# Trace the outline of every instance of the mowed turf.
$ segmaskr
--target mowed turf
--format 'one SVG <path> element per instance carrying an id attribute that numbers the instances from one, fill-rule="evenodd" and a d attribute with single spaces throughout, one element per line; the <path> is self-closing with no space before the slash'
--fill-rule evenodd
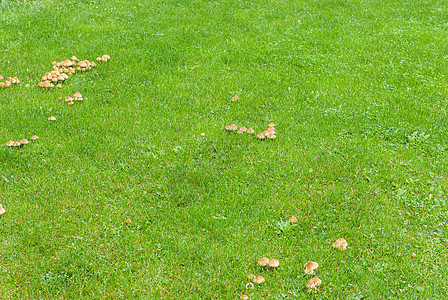
<path id="1" fill-rule="evenodd" d="M 19 1 L 0 1 L 0 75 L 20 78 L 22 85 L 0 88 L 0 202 L 7 211 L 0 218 L 0 299 L 238 299 L 243 292 L 253 299 L 442 299 L 448 296 L 447 106 L 448 102 L 448 11 L 442 1 L 253 1 Z M 52 70 L 51 63 L 75 56 L 92 61 L 105 53 L 112 58 L 91 71 L 74 74 L 60 89 L 43 90 L 37 86 L 43 74 Z M 235 123 L 262 132 L 271 121 L 276 124 L 277 140 L 260 142 L 252 136 L 226 132 L 223 126 Z M 313 277 L 304 273 L 304 264 L 310 260 L 320 263 L 315 275 L 323 281 L 316 291 L 309 294 L 305 284 Z M 272 272 L 256 266 L 261 256 L 278 259 L 281 266 Z M 34 134 L 41 138 L 18 150 L 2 146 L 9 140 L 29 139 Z M 246 291 L 248 273 L 264 276 L 266 283 Z M 70 107 L 62 99 L 79 91 L 85 100 Z M 348 249 L 342 252 L 330 246 L 340 237 L 347 239 Z M 300 221 L 292 226 L 287 219 L 294 215 Z M 53 114 L 55 123 L 46 119 Z"/>

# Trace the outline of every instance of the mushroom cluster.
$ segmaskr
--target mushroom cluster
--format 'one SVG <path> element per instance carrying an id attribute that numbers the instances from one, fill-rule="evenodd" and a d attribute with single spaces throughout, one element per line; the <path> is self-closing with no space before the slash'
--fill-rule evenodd
<path id="1" fill-rule="evenodd" d="M 274 123 L 270 123 L 267 130 L 257 134 L 256 137 L 257 139 L 262 140 L 266 138 L 271 139 L 275 139 L 276 137 L 275 125 Z M 244 133 L 253 134 L 255 133 L 254 129 L 243 126 L 238 129 L 237 125 L 235 124 L 231 124 L 233 125 L 227 125 L 225 126 L 225 130 L 230 131 L 238 131 L 236 132 L 242 134 Z"/>
<path id="2" fill-rule="evenodd" d="M 270 259 L 266 257 L 261 257 L 263 258 L 260 258 L 257 264 L 262 267 L 267 267 L 271 268 L 271 270 L 278 267 L 280 262 L 276 259 Z M 248 279 L 259 285 L 260 285 L 265 282 L 265 278 L 262 276 L 256 276 L 253 274 L 248 274 Z M 251 282 L 250 282 L 246 284 L 246 289 L 249 290 L 253 290 L 255 285 Z M 245 294 L 241 295 L 244 296 Z"/>
<path id="3" fill-rule="evenodd" d="M 275 124 L 274 123 L 270 123 L 267 130 L 260 133 L 256 135 L 256 138 L 262 140 L 266 138 L 271 139 L 275 139 L 276 137 L 275 132 L 276 134 L 275 127 L 274 129 Z M 241 134 L 246 133 L 251 134 L 251 135 L 255 133 L 254 129 L 243 126 L 238 129 L 237 125 L 235 124 L 231 124 L 233 125 L 226 125 L 225 128 L 226 131 L 237 131 L 237 133 Z"/>
<path id="4" fill-rule="evenodd" d="M 30 142 L 26 139 L 24 138 L 19 141 L 14 141 L 10 140 L 6 142 L 5 146 L 8 147 L 20 147 L 24 145 L 28 145 L 29 143 Z M 35 141 L 36 140 L 39 138 L 37 135 L 33 135 L 31 138 L 31 140 Z"/>
<path id="5" fill-rule="evenodd" d="M 276 137 L 275 132 L 276 134 L 275 127 L 274 129 L 275 124 L 271 122 L 268 126 L 268 129 L 256 135 L 257 139 L 258 139 L 262 140 L 266 138 L 271 139 L 275 139 Z"/>
<path id="6" fill-rule="evenodd" d="M 95 59 L 99 62 L 103 61 L 106 62 L 109 60 L 110 60 L 110 56 L 106 54 L 105 53 L 102 57 L 98 57 Z"/>
<path id="7" fill-rule="evenodd" d="M 19 84 L 21 83 L 19 79 L 16 77 L 8 77 L 4 82 L 4 77 L 0 75 L 0 87 L 8 87 L 13 84 Z"/>
<path id="8" fill-rule="evenodd" d="M 53 61 L 52 63 L 53 67 L 53 71 L 45 73 L 45 75 L 41 78 L 41 82 L 38 83 L 39 86 L 46 89 L 53 88 L 55 85 L 59 88 L 63 87 L 61 83 L 65 81 L 70 76 L 78 71 L 86 71 L 96 67 L 97 65 L 95 62 L 86 60 L 79 60 L 75 55 L 70 58 L 59 62 Z M 111 58 L 107 55 L 106 56 L 107 59 L 101 61 L 106 61 Z"/>
<path id="9" fill-rule="evenodd" d="M 82 95 L 78 92 L 77 92 L 72 96 L 74 97 L 68 96 L 65 98 L 65 103 L 66 101 L 68 105 L 73 105 L 74 103 L 74 101 L 83 101 L 83 99 Z"/>

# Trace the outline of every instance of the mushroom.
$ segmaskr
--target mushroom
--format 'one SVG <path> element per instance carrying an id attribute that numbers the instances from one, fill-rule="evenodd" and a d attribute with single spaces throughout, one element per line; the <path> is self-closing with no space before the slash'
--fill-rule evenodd
<path id="1" fill-rule="evenodd" d="M 0 87 L 5 87 L 5 83 L 4 82 L 0 82 Z"/>
<path id="2" fill-rule="evenodd" d="M 62 88 L 62 85 L 61 84 L 57 84 L 56 87 L 58 88 Z"/>
<path id="3" fill-rule="evenodd" d="M 4 77 L 0 75 L 0 80 L 3 80 L 4 78 Z"/>
<path id="4" fill-rule="evenodd" d="M 5 81 L 4 85 L 5 83 L 5 87 L 9 87 L 11 84 L 11 82 L 9 81 Z"/>
<path id="5" fill-rule="evenodd" d="M 267 257 L 263 257 L 259 259 L 258 264 L 259 265 L 263 267 L 264 267 L 269 263 L 269 259 Z"/>
<path id="6" fill-rule="evenodd" d="M 73 98 L 69 96 L 68 95 L 65 99 L 66 103 L 67 102 L 73 101 Z"/>
<path id="7" fill-rule="evenodd" d="M 14 141 L 10 140 L 6 142 L 5 146 L 10 147 L 12 147 L 14 143 Z"/>
<path id="8" fill-rule="evenodd" d="M 57 78 L 58 81 L 64 81 L 66 78 L 64 76 L 60 75 L 58 75 Z"/>
<path id="9" fill-rule="evenodd" d="M 3 209 L 3 207 L 0 203 L 0 215 L 3 215 L 6 211 L 4 207 Z"/>
<path id="10" fill-rule="evenodd" d="M 70 101 L 69 100 L 68 105 L 73 105 L 75 103 L 72 101 Z"/>
<path id="11" fill-rule="evenodd" d="M 321 285 L 322 282 L 320 278 L 315 277 L 313 278 L 307 283 L 307 288 L 308 286 L 309 290 L 308 292 L 311 292 L 312 289 L 316 290 L 317 286 Z"/>
<path id="12" fill-rule="evenodd" d="M 250 289 L 253 290 L 254 288 L 254 284 L 250 282 L 246 284 L 246 289 Z"/>
<path id="13" fill-rule="evenodd" d="M 254 274 L 249 274 L 248 277 L 248 279 L 253 280 L 254 276 Z"/>
<path id="14" fill-rule="evenodd" d="M 73 99 L 76 100 L 80 101 L 83 100 L 82 95 L 78 92 L 77 92 L 73 95 Z"/>
<path id="15" fill-rule="evenodd" d="M 72 56 L 71 59 L 73 61 L 78 61 L 78 58 L 76 56 Z"/>
<path id="16" fill-rule="evenodd" d="M 269 133 L 274 133 L 275 134 L 276 133 L 274 128 L 273 127 L 269 127 L 267 131 Z"/>
<path id="17" fill-rule="evenodd" d="M 246 294 L 242 294 L 240 297 L 241 300 L 248 300 L 249 298 Z"/>
<path id="18" fill-rule="evenodd" d="M 81 68 L 86 68 L 87 67 L 87 63 L 85 61 L 81 61 L 78 63 L 78 67 Z"/>
<path id="19" fill-rule="evenodd" d="M 315 262 L 311 261 L 308 261 L 305 265 L 305 272 L 306 274 L 310 274 L 310 275 L 314 274 L 314 270 L 319 267 L 319 264 Z"/>
<path id="20" fill-rule="evenodd" d="M 110 56 L 106 54 L 102 56 L 102 60 L 105 61 L 109 60 L 110 58 Z"/>
<path id="21" fill-rule="evenodd" d="M 257 276 L 254 278 L 254 282 L 258 284 L 261 284 L 265 282 L 265 279 L 261 276 Z"/>
<path id="22" fill-rule="evenodd" d="M 225 130 L 230 131 L 232 130 L 230 125 L 226 125 L 225 128 Z"/>
<path id="23" fill-rule="evenodd" d="M 249 134 L 254 134 L 255 133 L 254 129 L 250 128 L 249 129 L 248 128 L 246 132 Z"/>
<path id="24" fill-rule="evenodd" d="M 268 266 L 272 268 L 277 268 L 279 265 L 279 261 L 276 259 L 272 259 L 268 262 Z"/>
<path id="25" fill-rule="evenodd" d="M 23 145 L 25 145 L 29 144 L 29 141 L 26 139 L 21 139 L 19 142 Z"/>
<path id="26" fill-rule="evenodd" d="M 241 130 L 241 129 L 236 132 L 242 134 L 245 132 Z"/>
<path id="27" fill-rule="evenodd" d="M 90 62 L 92 68 L 96 67 L 96 63 L 92 61 L 93 62 Z"/>
<path id="28" fill-rule="evenodd" d="M 268 126 L 270 127 L 274 127 L 275 125 L 275 124 L 271 122 Z"/>
<path id="29" fill-rule="evenodd" d="M 62 62 L 62 66 L 67 67 L 69 67 L 73 65 L 73 62 L 71 60 L 67 59 Z"/>
<path id="30" fill-rule="evenodd" d="M 50 121 L 54 121 L 57 119 L 53 116 L 51 116 L 47 119 Z"/>
<path id="31" fill-rule="evenodd" d="M 96 59 L 98 62 L 103 61 L 101 57 L 97 57 Z"/>
<path id="32" fill-rule="evenodd" d="M 244 126 L 239 129 L 243 132 L 246 132 L 247 130 L 248 129 Z"/>
<path id="33" fill-rule="evenodd" d="M 30 138 L 34 141 L 36 140 L 40 138 L 36 135 L 34 135 Z"/>
<path id="34" fill-rule="evenodd" d="M 15 147 L 20 147 L 21 145 L 22 144 L 18 141 L 15 141 L 12 146 Z"/>
<path id="35" fill-rule="evenodd" d="M 266 136 L 262 133 L 260 133 L 256 135 L 257 139 L 264 139 L 265 137 Z"/>
<path id="36" fill-rule="evenodd" d="M 131 222 L 131 219 L 127 219 L 124 221 L 128 224 L 131 224 L 132 220 Z"/>
<path id="37" fill-rule="evenodd" d="M 201 133 L 201 135 L 200 133 L 201 137 L 205 137 L 205 133 Z"/>
<path id="38" fill-rule="evenodd" d="M 275 139 L 276 137 L 274 133 L 269 133 L 265 136 L 269 139 Z"/>
<path id="39" fill-rule="evenodd" d="M 291 216 L 289 219 L 292 224 L 299 222 L 298 221 L 298 220 L 295 216 Z"/>
<path id="40" fill-rule="evenodd" d="M 236 102 L 239 98 L 236 94 L 235 96 L 233 96 L 231 100 L 232 102 Z"/>
<path id="41" fill-rule="evenodd" d="M 346 249 L 348 245 L 347 241 L 343 238 L 339 238 L 339 239 L 335 241 L 332 245 L 334 248 L 337 248 L 341 250 L 342 252 L 342 250 L 346 250 Z"/>
<path id="42" fill-rule="evenodd" d="M 236 131 L 238 129 L 236 124 L 232 124 L 231 126 L 230 124 L 230 128 L 232 131 Z"/>
<path id="43" fill-rule="evenodd" d="M 12 83 L 18 84 L 22 83 L 20 81 L 17 77 L 13 77 L 13 82 Z"/>

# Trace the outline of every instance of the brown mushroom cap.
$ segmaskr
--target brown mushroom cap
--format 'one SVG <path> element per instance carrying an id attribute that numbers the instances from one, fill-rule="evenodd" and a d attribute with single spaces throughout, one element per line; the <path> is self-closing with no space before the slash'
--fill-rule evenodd
<path id="1" fill-rule="evenodd" d="M 248 129 L 244 126 L 243 126 L 239 129 L 243 132 L 246 132 L 247 130 Z"/>
<path id="2" fill-rule="evenodd" d="M 230 131 L 231 130 L 231 126 L 230 125 L 226 125 L 225 128 L 225 130 Z"/>
<path id="3" fill-rule="evenodd" d="M 306 269 L 307 268 L 315 269 L 319 267 L 319 264 L 315 262 L 311 261 L 308 261 L 305 265 Z"/>
<path id="4" fill-rule="evenodd" d="M 311 261 L 308 261 L 305 265 L 305 273 L 308 274 L 314 274 L 314 270 L 319 267 L 319 264 L 315 262 Z"/>
<path id="5" fill-rule="evenodd" d="M 5 146 L 10 147 L 12 147 L 14 143 L 14 141 L 10 140 L 6 142 Z"/>
<path id="6" fill-rule="evenodd" d="M 269 263 L 269 259 L 267 257 L 263 257 L 259 259 L 258 264 L 259 265 L 263 267 L 264 267 Z"/>
<path id="7" fill-rule="evenodd" d="M 249 298 L 246 294 L 242 294 L 240 297 L 241 300 L 248 300 Z"/>
<path id="8" fill-rule="evenodd" d="M 97 57 L 96 59 L 98 62 L 103 61 L 102 58 L 103 57 Z"/>
<path id="9" fill-rule="evenodd" d="M 29 141 L 26 139 L 21 139 L 19 142 L 23 145 L 25 145 L 29 144 Z"/>
<path id="10" fill-rule="evenodd" d="M 106 54 L 102 56 L 102 60 L 105 61 L 109 60 L 110 58 L 110 56 Z"/>
<path id="11" fill-rule="evenodd" d="M 34 141 L 36 140 L 40 138 L 36 135 L 34 135 L 30 138 Z"/>
<path id="12" fill-rule="evenodd" d="M 231 101 L 234 102 L 238 100 L 240 98 L 236 95 L 232 97 Z"/>
<path id="13" fill-rule="evenodd" d="M 289 219 L 292 224 L 293 222 L 293 224 L 298 222 L 298 220 L 295 216 L 291 216 Z"/>
<path id="14" fill-rule="evenodd" d="M 342 250 L 346 250 L 346 249 L 348 245 L 347 241 L 343 238 L 339 238 L 339 239 L 335 241 L 332 245 L 334 248 L 337 248 L 341 250 L 342 252 Z"/>
<path id="15" fill-rule="evenodd" d="M 68 95 L 65 99 L 66 103 L 67 102 L 73 101 L 73 98 L 69 96 Z"/>
<path id="16" fill-rule="evenodd" d="M 238 130 L 237 125 L 235 124 L 231 124 L 233 125 L 230 125 L 231 130 L 235 131 Z"/>
<path id="17" fill-rule="evenodd" d="M 265 137 L 266 136 L 262 133 L 260 133 L 255 136 L 259 139 L 264 139 Z"/>
<path id="18" fill-rule="evenodd" d="M 0 203 L 0 215 L 3 215 L 6 211 L 4 207 L 3 209 L 3 207 Z"/>
<path id="19" fill-rule="evenodd" d="M 322 282 L 320 278 L 315 277 L 313 278 L 307 283 L 307 288 L 308 286 L 309 290 L 308 292 L 311 292 L 312 289 L 316 290 L 317 286 L 321 285 Z"/>
<path id="20" fill-rule="evenodd" d="M 268 262 L 268 266 L 272 268 L 275 268 L 279 266 L 279 261 L 276 259 L 272 259 Z"/>
<path id="21" fill-rule="evenodd" d="M 265 136 L 269 139 L 275 139 L 276 137 L 274 133 L 269 133 Z"/>
<path id="22" fill-rule="evenodd" d="M 72 96 L 75 98 L 80 98 L 83 96 L 78 92 L 77 92 Z"/>
<path id="23" fill-rule="evenodd" d="M 87 67 L 87 63 L 85 61 L 81 61 L 78 63 L 78 67 L 82 68 L 86 68 Z"/>
<path id="24" fill-rule="evenodd" d="M 78 60 L 76 56 L 72 56 L 71 59 L 73 61 L 77 61 Z"/>
<path id="25" fill-rule="evenodd" d="M 275 124 L 271 122 L 268 126 L 270 127 L 274 127 L 275 125 Z"/>
<path id="26" fill-rule="evenodd" d="M 250 128 L 249 129 L 248 128 L 246 132 L 249 134 L 254 134 L 255 133 L 254 129 Z"/>
<path id="27" fill-rule="evenodd" d="M 257 276 L 254 278 L 254 282 L 258 284 L 261 284 L 265 282 L 265 279 L 261 276 Z"/>
<path id="28" fill-rule="evenodd" d="M 20 147 L 21 145 L 22 144 L 18 141 L 15 141 L 12 146 L 15 147 Z"/>
<path id="29" fill-rule="evenodd" d="M 73 62 L 71 60 L 67 59 L 62 62 L 62 66 L 67 67 L 69 67 L 73 65 Z"/>
<path id="30" fill-rule="evenodd" d="M 47 119 L 50 121 L 54 121 L 57 119 L 53 116 L 51 116 Z"/>

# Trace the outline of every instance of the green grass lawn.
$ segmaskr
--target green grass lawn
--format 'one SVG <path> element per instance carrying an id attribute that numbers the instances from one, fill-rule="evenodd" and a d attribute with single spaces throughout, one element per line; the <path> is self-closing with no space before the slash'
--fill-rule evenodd
<path id="1" fill-rule="evenodd" d="M 0 76 L 19 78 L 23 84 L 0 89 L 0 202 L 7 210 L 0 218 L 0 299 L 238 299 L 242 293 L 253 299 L 444 299 L 448 297 L 448 118 L 448 11 L 445 1 L 302 0 L 218 1 L 136 1 L 132 0 L 24 1 L 0 0 Z M 87 72 L 79 72 L 68 79 L 61 89 L 42 90 L 37 85 L 43 74 L 52 70 L 51 63 L 75 56 L 92 61 L 106 53 L 112 59 Z M 277 139 L 268 141 L 223 130 L 228 123 L 254 128 L 257 133 L 265 130 L 270 122 L 276 123 Z M 316 291 L 309 294 L 305 284 L 313 277 L 304 273 L 304 264 L 310 260 L 320 263 L 315 275 L 323 281 Z M 256 267 L 259 257 L 277 258 L 281 264 L 275 271 Z M 29 139 L 34 134 L 41 138 L 17 150 L 3 145 L 9 140 Z M 246 290 L 247 274 L 262 275 L 267 281 L 253 290 Z M 80 91 L 85 100 L 72 106 L 59 99 Z M 342 252 L 330 246 L 341 236 L 348 241 L 348 249 Z M 294 214 L 300 221 L 292 226 L 287 219 Z M 46 119 L 53 114 L 55 123 Z"/>

